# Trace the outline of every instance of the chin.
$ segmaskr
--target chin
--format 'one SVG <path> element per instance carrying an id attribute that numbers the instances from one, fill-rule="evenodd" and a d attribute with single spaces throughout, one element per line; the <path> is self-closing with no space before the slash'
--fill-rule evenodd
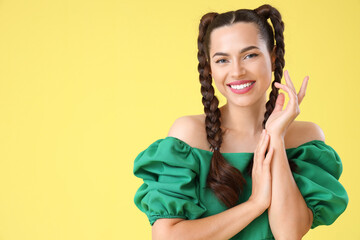
<path id="1" fill-rule="evenodd" d="M 237 101 L 231 100 L 233 101 L 229 100 L 231 101 L 228 100 L 228 104 L 230 104 L 234 106 L 243 107 L 249 107 L 253 105 L 254 105 L 255 101 L 253 101 L 249 99 L 245 100 L 245 99 L 241 100 L 235 100 Z"/>
<path id="2" fill-rule="evenodd" d="M 228 98 L 227 99 L 228 104 L 230 104 L 234 106 L 243 107 L 250 107 L 252 106 L 261 104 L 265 106 L 266 104 L 266 95 L 264 95 L 264 98 L 254 98 L 254 96 L 245 97 L 245 96 L 241 98 L 234 99 Z"/>

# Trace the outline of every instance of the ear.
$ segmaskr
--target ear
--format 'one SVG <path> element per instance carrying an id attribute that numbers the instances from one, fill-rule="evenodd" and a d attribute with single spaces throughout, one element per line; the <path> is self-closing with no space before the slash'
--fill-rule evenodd
<path id="1" fill-rule="evenodd" d="M 275 70 L 275 66 L 276 52 L 275 53 L 276 49 L 276 45 L 275 45 L 272 51 L 271 56 L 272 70 L 273 72 Z"/>

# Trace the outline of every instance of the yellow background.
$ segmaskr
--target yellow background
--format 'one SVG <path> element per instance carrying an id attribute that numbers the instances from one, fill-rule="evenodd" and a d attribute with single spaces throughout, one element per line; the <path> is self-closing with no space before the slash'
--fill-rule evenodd
<path id="1" fill-rule="evenodd" d="M 360 0 L 336 1 L 232 1 L 204 0 L 168 1 L 70 0 L 66 1 L 44 0 L 0 0 L 0 240 L 143 239 L 150 239 L 151 229 L 146 216 L 134 206 L 133 197 L 142 181 L 132 175 L 134 157 L 156 140 L 165 137 L 173 121 L 179 116 L 203 113 L 197 67 L 197 38 L 199 21 L 202 15 L 210 11 L 222 12 L 242 8 L 254 8 L 269 2 L 281 12 L 285 25 L 285 66 L 298 90 L 305 75 L 310 76 L 307 94 L 300 107 L 301 113 L 297 120 L 312 121 L 320 125 L 325 133 L 327 143 L 335 149 L 342 159 L 344 170 L 340 180 L 346 189 L 350 198 L 348 208 L 333 225 L 319 227 L 309 232 L 304 239 L 360 239 L 359 147 L 360 33 Z"/>

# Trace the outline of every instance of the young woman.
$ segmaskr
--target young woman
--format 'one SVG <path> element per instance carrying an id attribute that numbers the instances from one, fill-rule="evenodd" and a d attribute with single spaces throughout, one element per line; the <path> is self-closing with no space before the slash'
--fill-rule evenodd
<path id="1" fill-rule="evenodd" d="M 137 156 L 134 163 L 134 174 L 144 180 L 144 184 L 136 191 L 135 203 L 140 210 L 146 213 L 152 226 L 152 239 L 300 239 L 313 227 L 332 224 L 346 208 L 348 201 L 347 193 L 338 180 L 342 171 L 342 163 L 335 150 L 324 142 L 324 135 L 319 126 L 311 122 L 294 121 L 299 114 L 299 105 L 304 97 L 309 77 L 305 78 L 297 94 L 288 72 L 284 72 L 286 84 L 280 83 L 283 73 L 284 63 L 284 24 L 278 10 L 267 4 L 253 10 L 243 9 L 220 14 L 211 12 L 204 15 L 200 23 L 198 41 L 198 69 L 200 76 L 202 98 L 205 114 L 181 117 L 175 121 L 166 138 L 157 140 Z M 226 104 L 218 109 L 218 99 L 214 96 L 213 79 L 217 89 L 227 100 Z M 277 92 L 282 88 L 289 97 L 288 105 L 284 108 L 284 94 Z M 266 92 L 271 84 L 271 92 L 267 101 Z"/>

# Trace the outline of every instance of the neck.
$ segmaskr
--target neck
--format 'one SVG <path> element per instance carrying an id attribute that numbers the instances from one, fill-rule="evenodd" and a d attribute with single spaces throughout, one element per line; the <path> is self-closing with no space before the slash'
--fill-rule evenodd
<path id="1" fill-rule="evenodd" d="M 221 127 L 226 131 L 234 131 L 245 136 L 253 136 L 258 134 L 262 132 L 263 126 L 262 128 L 262 123 L 264 119 L 264 115 L 266 110 L 265 103 L 266 105 L 266 97 L 264 94 L 264 98 L 260 100 L 253 105 L 244 107 L 235 105 L 230 103 L 226 103 L 225 105 L 220 108 L 221 114 Z"/>

